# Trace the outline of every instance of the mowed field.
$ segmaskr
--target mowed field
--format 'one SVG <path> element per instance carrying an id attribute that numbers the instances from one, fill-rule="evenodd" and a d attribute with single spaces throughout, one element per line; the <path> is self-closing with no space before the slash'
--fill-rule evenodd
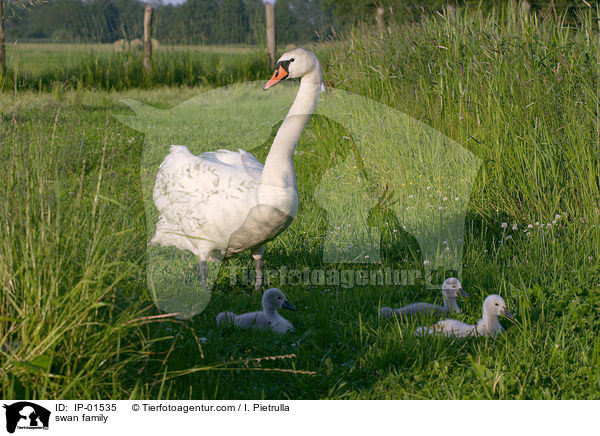
<path id="1" fill-rule="evenodd" d="M 332 45 L 313 46 L 322 62 L 326 84 L 379 101 L 424 122 L 466 148 L 483 161 L 470 197 L 465 225 L 462 284 L 472 297 L 460 301 L 461 320 L 473 323 L 480 317 L 483 298 L 492 293 L 501 294 L 516 318 L 500 320 L 507 331 L 497 339 L 475 338 L 463 340 L 413 337 L 415 327 L 435 322 L 435 318 L 381 319 L 378 308 L 420 301 L 441 301 L 439 292 L 417 284 L 403 287 L 296 284 L 280 286 L 297 311 L 283 313 L 297 329 L 286 336 L 215 325 L 215 314 L 227 309 L 239 313 L 260 308 L 260 294 L 252 291 L 252 284 L 233 283 L 232 267 L 252 269 L 252 258 L 247 252 L 223 265 L 208 308 L 192 319 L 146 318 L 162 314 L 153 304 L 145 282 L 147 230 L 140 177 L 144 135 L 118 122 L 112 115 L 133 113 L 120 99 L 133 99 L 167 110 L 211 88 L 239 81 L 267 80 L 272 73 L 264 57 L 256 51 L 159 49 L 152 78 L 143 78 L 138 57 L 111 52 L 109 48 L 27 46 L 17 55 L 31 85 L 14 87 L 14 71 L 10 73 L 1 93 L 0 156 L 0 389 L 3 398 L 319 399 L 324 398 L 401 399 L 503 399 L 598 398 L 600 393 L 600 74 L 600 35 L 591 15 L 581 15 L 579 25 L 536 19 L 523 20 L 513 15 L 485 16 L 473 12 L 457 14 L 452 20 L 439 16 L 417 24 L 393 27 L 383 36 L 360 29 Z M 300 199 L 299 211 L 291 226 L 266 248 L 265 263 L 267 269 L 332 269 L 322 261 L 328 214 L 314 201 L 315 187 L 335 159 L 353 154 L 346 131 L 318 115 L 310 121 L 297 147 L 295 162 Z M 369 223 L 381 232 L 382 264 L 368 268 L 423 269 L 423 262 L 411 237 L 402 231 L 402 223 L 385 210 L 369 213 Z M 263 163 L 272 138 L 253 152 Z M 127 55 L 138 64 L 125 64 Z"/>

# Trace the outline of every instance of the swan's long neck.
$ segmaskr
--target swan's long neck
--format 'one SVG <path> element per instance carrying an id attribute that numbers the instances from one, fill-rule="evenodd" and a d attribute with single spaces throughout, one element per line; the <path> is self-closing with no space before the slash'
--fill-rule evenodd
<path id="1" fill-rule="evenodd" d="M 272 321 L 276 319 L 278 314 L 276 308 L 265 305 L 263 305 L 263 311 L 267 320 Z"/>
<path id="2" fill-rule="evenodd" d="M 301 80 L 299 90 L 287 116 L 280 127 L 275 138 L 265 162 L 261 180 L 261 184 L 286 188 L 292 187 L 296 190 L 296 179 L 292 160 L 294 151 L 301 134 L 317 103 L 321 90 L 321 70 L 318 64 L 316 68 L 311 72 L 303 76 Z"/>
<path id="3" fill-rule="evenodd" d="M 445 294 L 444 296 L 444 307 L 447 311 L 452 312 L 460 313 L 461 312 L 456 300 L 456 298 L 448 298 Z"/>
<path id="4" fill-rule="evenodd" d="M 498 316 L 488 312 L 484 311 L 482 318 L 478 324 L 481 325 L 482 329 L 485 329 L 488 335 L 499 328 Z"/>

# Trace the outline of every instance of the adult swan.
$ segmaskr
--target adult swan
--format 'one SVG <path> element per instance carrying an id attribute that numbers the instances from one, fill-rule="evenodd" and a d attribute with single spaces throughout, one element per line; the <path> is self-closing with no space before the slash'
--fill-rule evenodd
<path id="1" fill-rule="evenodd" d="M 194 156 L 186 146 L 171 146 L 171 151 L 160 165 L 153 192 L 153 200 L 160 214 L 152 244 L 171 246 L 194 253 L 200 260 L 203 283 L 206 284 L 206 262 L 217 262 L 249 249 L 254 259 L 256 274 L 255 289 L 260 289 L 263 281 L 263 262 L 264 244 L 273 239 L 290 225 L 298 209 L 297 186 L 292 157 L 300 136 L 319 99 L 322 83 L 321 67 L 315 55 L 307 50 L 298 48 L 284 54 L 279 60 L 272 78 L 264 85 L 264 91 L 286 78 L 300 78 L 300 87 L 288 114 L 279 129 L 263 166 L 253 155 L 242 150 L 238 152 L 220 150 Z"/>

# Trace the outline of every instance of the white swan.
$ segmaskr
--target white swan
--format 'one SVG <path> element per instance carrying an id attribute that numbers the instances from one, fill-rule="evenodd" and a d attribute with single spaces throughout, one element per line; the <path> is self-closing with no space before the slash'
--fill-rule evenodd
<path id="1" fill-rule="evenodd" d="M 276 288 L 271 288 L 264 292 L 262 299 L 262 303 L 263 311 L 251 312 L 239 315 L 232 312 L 222 312 L 218 314 L 216 318 L 217 324 L 227 323 L 232 323 L 236 326 L 245 329 L 251 328 L 264 329 L 270 329 L 275 332 L 280 333 L 285 333 L 293 329 L 293 325 L 287 320 L 277 313 L 277 309 L 284 308 L 295 311 L 296 310 L 288 301 L 282 291 Z"/>
<path id="2" fill-rule="evenodd" d="M 295 173 L 292 158 L 298 140 L 319 99 L 322 83 L 321 67 L 316 57 L 312 52 L 299 48 L 285 53 L 278 61 L 274 75 L 264 86 L 266 90 L 285 78 L 301 78 L 299 90 L 286 118 L 280 126 L 266 159 L 264 166 L 251 154 L 242 150 L 238 152 L 223 150 L 194 155 L 184 146 L 171 146 L 171 151 L 160 165 L 153 192 L 153 200 L 160 213 L 155 234 L 149 243 L 166 246 L 174 246 L 182 250 L 188 250 L 199 257 L 204 284 L 207 261 L 218 261 L 250 249 L 255 262 L 257 291 L 262 285 L 264 244 L 274 238 L 289 226 L 298 210 L 298 199 Z"/>
<path id="3" fill-rule="evenodd" d="M 406 315 L 421 314 L 432 315 L 443 314 L 453 312 L 460 313 L 461 311 L 456 302 L 458 293 L 459 293 L 465 297 L 469 297 L 468 293 L 465 292 L 459 280 L 455 278 L 447 278 L 442 285 L 442 292 L 444 300 L 444 306 L 422 302 L 410 304 L 400 308 L 393 309 L 389 307 L 381 307 L 380 312 L 383 317 L 390 317 L 393 313 L 399 316 Z"/>
<path id="4" fill-rule="evenodd" d="M 450 336 L 462 338 L 472 336 L 489 336 L 494 338 L 504 330 L 498 321 L 500 315 L 512 318 L 514 316 L 507 308 L 505 302 L 501 296 L 497 295 L 490 295 L 485 300 L 483 304 L 483 315 L 476 325 L 467 324 L 457 320 L 451 319 L 443 320 L 429 327 L 420 327 L 416 330 L 415 335 L 434 334 L 442 334 L 446 336 Z"/>

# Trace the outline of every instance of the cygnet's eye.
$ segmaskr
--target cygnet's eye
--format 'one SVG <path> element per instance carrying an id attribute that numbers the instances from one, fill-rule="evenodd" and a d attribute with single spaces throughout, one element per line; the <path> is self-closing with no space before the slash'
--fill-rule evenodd
<path id="1" fill-rule="evenodd" d="M 290 62 L 292 62 L 296 59 L 292 58 L 291 57 Z"/>
<path id="2" fill-rule="evenodd" d="M 281 298 L 283 297 L 278 297 L 279 300 L 283 299 Z"/>
<path id="3" fill-rule="evenodd" d="M 499 303 L 495 303 L 495 306 L 499 306 Z"/>

